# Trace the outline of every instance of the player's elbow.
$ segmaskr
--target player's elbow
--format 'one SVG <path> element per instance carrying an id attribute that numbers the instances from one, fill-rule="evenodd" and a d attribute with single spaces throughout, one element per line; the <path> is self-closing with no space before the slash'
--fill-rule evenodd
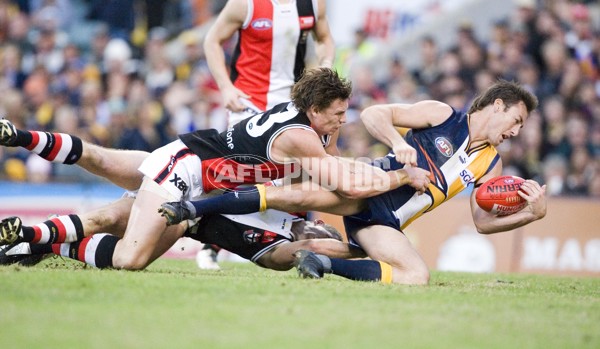
<path id="1" fill-rule="evenodd" d="M 378 114 L 376 112 L 379 107 L 377 106 L 370 106 L 366 108 L 360 113 L 360 119 L 364 122 L 372 120 L 374 116 L 374 115 Z"/>
<path id="2" fill-rule="evenodd" d="M 475 223 L 475 226 L 478 233 L 481 234 L 487 235 L 499 232 L 502 231 L 489 224 L 479 224 Z"/>

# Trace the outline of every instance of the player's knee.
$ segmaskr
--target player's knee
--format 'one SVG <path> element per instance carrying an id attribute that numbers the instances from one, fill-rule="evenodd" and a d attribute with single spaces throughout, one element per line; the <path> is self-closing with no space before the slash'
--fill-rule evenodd
<path id="1" fill-rule="evenodd" d="M 429 270 L 426 268 L 422 270 L 416 270 L 412 273 L 411 278 L 413 280 L 413 284 L 418 285 L 425 285 L 429 284 L 430 279 L 430 275 Z"/>
<path id="2" fill-rule="evenodd" d="M 409 268 L 405 267 L 400 268 L 396 267 L 393 267 L 393 275 L 392 282 L 397 284 L 420 285 L 427 285 L 430 280 L 430 272 L 426 266 L 413 266 Z"/>
<path id="3" fill-rule="evenodd" d="M 134 271 L 137 270 L 142 270 L 146 268 L 149 264 L 148 259 L 142 256 L 137 255 L 133 253 L 121 254 L 115 254 L 113 257 L 113 264 L 114 268 Z"/>
<path id="4" fill-rule="evenodd" d="M 112 258 L 114 268 L 118 269 L 133 270 L 131 271 L 142 270 L 150 264 L 150 254 L 145 252 L 144 250 L 137 247 L 135 242 L 131 245 L 127 243 L 126 239 L 121 239 L 114 251 Z"/>

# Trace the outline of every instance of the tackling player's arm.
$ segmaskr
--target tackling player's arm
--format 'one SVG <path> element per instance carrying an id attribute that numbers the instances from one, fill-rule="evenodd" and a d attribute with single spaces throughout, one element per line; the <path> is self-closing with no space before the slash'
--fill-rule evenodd
<path id="1" fill-rule="evenodd" d="M 327 18 L 326 17 L 326 0 L 318 0 L 317 20 L 313 30 L 313 35 L 315 43 L 315 49 L 317 56 L 319 66 L 324 67 L 331 68 L 335 55 L 335 46 L 333 38 L 331 34 Z"/>
<path id="2" fill-rule="evenodd" d="M 323 186 L 330 188 L 346 198 L 355 199 L 365 198 L 380 194 L 385 191 L 391 190 L 407 184 L 415 187 L 418 191 L 423 192 L 429 184 L 429 172 L 418 168 L 404 169 L 386 172 L 376 167 L 370 167 L 369 174 L 362 170 L 359 176 L 352 172 L 349 165 L 339 159 L 326 153 L 318 137 L 315 133 L 302 129 L 292 129 L 284 132 L 274 140 L 271 152 L 271 156 L 275 161 L 284 162 L 294 161 L 301 164 L 303 170 L 307 172 L 313 180 Z"/>
<path id="3" fill-rule="evenodd" d="M 448 105 L 438 101 L 429 100 L 411 104 L 387 104 L 370 106 L 361 112 L 361 119 L 369 133 L 376 139 L 390 147 L 396 156 L 396 159 L 401 163 L 413 166 L 417 166 L 417 155 L 416 150 L 409 145 L 398 131 L 397 127 L 416 129 L 429 128 L 440 124 L 449 118 L 452 113 L 452 108 Z"/>
<path id="4" fill-rule="evenodd" d="M 230 79 L 226 65 L 224 48 L 223 50 L 223 44 L 233 36 L 242 26 L 248 11 L 246 0 L 229 0 L 207 33 L 203 46 L 210 72 L 215 80 L 222 94 L 224 107 L 235 112 L 243 110 L 245 107 L 237 98 L 249 98 L 251 97 L 235 87 Z"/>
<path id="5" fill-rule="evenodd" d="M 522 185 L 519 195 L 525 199 L 528 203 L 524 209 L 513 214 L 505 216 L 498 216 L 481 209 L 476 202 L 476 193 L 478 186 L 484 183 L 488 180 L 501 175 L 502 173 L 502 162 L 500 160 L 489 173 L 479 179 L 474 190 L 471 194 L 470 203 L 473 220 L 478 232 L 482 234 L 490 234 L 512 230 L 525 225 L 542 218 L 546 215 L 546 200 L 545 196 L 546 186 L 540 186 L 536 181 L 530 180 L 526 180 Z"/>

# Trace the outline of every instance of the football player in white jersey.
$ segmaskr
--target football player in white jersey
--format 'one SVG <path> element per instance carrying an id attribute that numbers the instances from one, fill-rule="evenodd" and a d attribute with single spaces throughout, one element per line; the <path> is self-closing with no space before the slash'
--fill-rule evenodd
<path id="1" fill-rule="evenodd" d="M 479 186 L 488 180 L 502 174 L 502 162 L 495 148 L 506 139 L 516 136 L 531 112 L 538 104 L 537 98 L 525 88 L 513 82 L 499 81 L 475 99 L 467 113 L 457 111 L 445 103 L 434 101 L 424 101 L 413 104 L 376 105 L 363 110 L 361 117 L 369 132 L 393 150 L 388 156 L 374 161 L 373 165 L 387 171 L 416 166 L 429 170 L 431 180 L 424 194 L 410 186 L 403 186 L 370 198 L 357 200 L 349 199 L 329 190 L 310 191 L 288 187 L 266 187 L 265 208 L 296 211 L 311 210 L 343 215 L 347 235 L 350 241 L 364 250 L 372 260 L 347 260 L 330 258 L 305 251 L 298 252 L 298 268 L 301 275 L 320 278 L 326 272 L 357 280 L 380 281 L 384 283 L 425 284 L 429 283 L 429 271 L 424 261 L 402 231 L 411 222 L 454 196 L 471 185 Z M 480 233 L 488 234 L 511 230 L 543 218 L 546 213 L 545 187 L 532 180 L 525 180 L 519 195 L 528 202 L 527 208 L 508 216 L 496 216 L 479 208 L 475 200 L 475 190 L 471 196 L 471 211 L 476 228 Z M 165 203 L 161 209 L 168 222 L 173 223 L 209 212 L 212 207 L 210 198 L 199 206 L 194 203 Z M 247 213 L 243 206 L 231 207 L 226 200 L 235 196 L 231 193 L 219 198 L 219 206 L 226 209 L 209 213 Z M 411 129 L 403 138 L 398 131 L 397 127 Z"/>
<path id="2" fill-rule="evenodd" d="M 0 144 L 25 147 L 49 160 L 80 164 L 91 172 L 105 176 L 116 183 L 126 182 L 128 190 L 135 181 L 142 183 L 133 205 L 123 238 L 108 234 L 84 238 L 81 243 L 85 245 L 85 261 L 93 261 L 97 267 L 112 267 L 133 270 L 142 269 L 171 246 L 162 239 L 168 236 L 182 235 L 185 229 L 181 226 L 165 227 L 164 220 L 155 210 L 166 201 L 199 199 L 215 189 L 222 189 L 247 176 L 253 184 L 257 177 L 268 180 L 282 177 L 287 173 L 278 171 L 273 166 L 299 166 L 315 180 L 332 183 L 341 195 L 352 197 L 366 197 L 378 194 L 383 186 L 389 190 L 408 184 L 422 192 L 429 182 L 428 172 L 420 169 L 400 169 L 386 172 L 373 168 L 377 175 L 369 178 L 358 178 L 335 156 L 335 141 L 339 129 L 344 122 L 351 89 L 350 84 L 330 69 L 320 68 L 305 72 L 292 93 L 293 103 L 280 104 L 255 121 L 242 123 L 220 134 L 214 130 L 197 131 L 154 151 L 144 159 L 143 152 L 131 152 L 135 159 L 130 162 L 126 159 L 128 152 L 121 152 L 74 141 L 72 136 L 18 130 L 6 120 L 0 121 Z M 22 230 L 18 236 L 10 235 L 11 228 L 0 231 L 0 245 L 21 241 L 37 243 L 55 243 L 77 238 L 77 234 L 54 234 L 52 230 Z M 266 157 L 259 163 L 254 162 L 257 149 Z M 139 164 L 140 174 L 122 165 Z M 131 178 L 123 180 L 122 172 L 132 173 Z M 258 168 L 266 172 L 245 172 L 250 168 Z M 222 172 L 221 164 L 233 170 Z M 260 197 L 261 190 L 250 197 Z M 111 156 L 120 161 L 111 162 Z"/>

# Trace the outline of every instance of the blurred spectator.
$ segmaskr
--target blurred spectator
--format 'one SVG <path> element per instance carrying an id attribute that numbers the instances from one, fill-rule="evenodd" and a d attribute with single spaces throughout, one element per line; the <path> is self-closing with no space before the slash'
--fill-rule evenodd
<path id="1" fill-rule="evenodd" d="M 21 54 L 17 45 L 10 44 L 6 44 L 0 52 L 1 56 L 0 66 L 1 76 L 0 86 L 12 88 L 22 89 L 27 76 L 27 74 L 21 69 Z"/>
<path id="2" fill-rule="evenodd" d="M 351 71 L 354 67 L 358 67 L 367 65 L 374 59 L 377 52 L 377 47 L 373 41 L 369 38 L 369 33 L 362 29 L 357 29 L 354 33 L 354 42 L 349 46 L 340 48 L 336 52 L 336 56 L 333 68 L 339 72 L 341 76 L 349 77 L 351 73 Z"/>
<path id="3" fill-rule="evenodd" d="M 588 149 L 584 147 L 579 147 L 572 150 L 569 160 L 569 173 L 567 177 L 567 193 L 573 195 L 586 195 L 587 193 L 588 182 L 591 174 L 589 165 L 591 158 Z"/>
<path id="4" fill-rule="evenodd" d="M 566 179 L 568 172 L 568 164 L 564 157 L 557 155 L 550 155 L 545 161 L 543 165 L 543 181 L 541 181 L 547 185 L 547 195 L 552 196 L 557 196 L 565 194 L 566 190 Z"/>
<path id="5" fill-rule="evenodd" d="M 128 149 L 142 150 L 150 152 L 166 144 L 172 140 L 166 133 L 167 129 L 166 120 L 162 108 L 155 102 L 135 106 L 129 113 L 126 127 L 120 139 L 117 144 L 117 148 Z"/>
<path id="6" fill-rule="evenodd" d="M 437 44 L 432 36 L 426 36 L 420 40 L 420 57 L 419 61 L 420 63 L 417 69 L 413 71 L 413 74 L 419 84 L 429 89 L 433 87 L 432 86 L 438 79 L 441 73 L 439 66 L 439 54 Z"/>
<path id="7" fill-rule="evenodd" d="M 88 19 L 101 21 L 107 24 L 109 28 L 110 38 L 117 38 L 128 41 L 135 26 L 134 4 L 134 0 L 91 0 L 88 15 Z"/>

